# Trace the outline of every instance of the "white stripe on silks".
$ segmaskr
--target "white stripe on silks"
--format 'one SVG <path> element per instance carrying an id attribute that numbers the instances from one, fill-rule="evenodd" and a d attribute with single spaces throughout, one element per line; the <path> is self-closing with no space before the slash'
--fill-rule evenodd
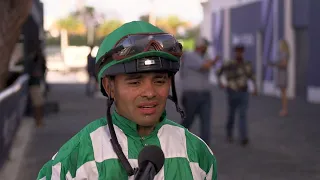
<path id="1" fill-rule="evenodd" d="M 205 171 L 201 169 L 198 163 L 191 162 L 190 164 L 192 172 L 194 179 L 198 179 L 196 177 L 196 173 L 197 173 L 201 174 L 198 176 L 202 178 L 199 179 L 204 179 L 206 177 L 207 180 L 211 180 L 212 178 L 213 169 L 213 165 L 212 164 L 207 176 Z M 214 155 L 211 149 L 201 138 L 194 134 L 189 131 L 189 133 L 190 133 L 194 136 L 198 138 L 202 143 L 204 143 L 211 154 L 212 155 Z"/>
<path id="2" fill-rule="evenodd" d="M 72 176 L 69 170 L 66 175 L 66 180 L 73 180 Z"/>
<path id="3" fill-rule="evenodd" d="M 59 180 L 60 179 L 61 169 L 61 165 L 62 167 L 61 162 L 57 163 L 56 165 L 52 166 L 52 173 L 51 180 Z"/>
<path id="4" fill-rule="evenodd" d="M 111 142 L 110 143 L 111 136 L 109 131 L 108 126 L 102 126 L 96 130 L 91 133 L 90 134 L 91 139 L 94 153 L 94 157 L 96 162 L 103 162 L 104 160 L 113 159 L 118 159 L 117 155 L 116 154 L 113 149 Z M 120 128 L 115 125 L 114 124 L 114 129 L 120 145 L 125 156 L 128 158 L 128 144 L 126 135 L 124 134 Z"/>
<path id="5" fill-rule="evenodd" d="M 128 160 L 130 164 L 133 169 L 136 168 L 138 168 L 138 160 L 136 159 L 130 159 Z M 133 175 L 129 177 L 128 176 L 128 180 L 134 180 L 134 175 Z"/>
<path id="6" fill-rule="evenodd" d="M 136 159 L 130 159 L 128 160 L 132 168 L 138 168 L 138 160 Z"/>
<path id="7" fill-rule="evenodd" d="M 41 180 L 46 180 L 46 176 L 40 179 Z"/>
<path id="8" fill-rule="evenodd" d="M 186 142 L 185 131 L 184 129 L 177 126 L 167 124 L 162 126 L 159 130 L 157 135 L 159 139 L 161 147 L 165 156 L 165 158 L 171 158 L 180 157 L 187 158 L 188 160 Z"/>
<path id="9" fill-rule="evenodd" d="M 194 179 L 196 180 L 205 179 L 206 175 L 206 172 L 201 169 L 198 163 L 194 162 L 190 162 L 190 167 L 192 172 L 193 178 Z"/>
<path id="10" fill-rule="evenodd" d="M 56 153 L 52 158 L 53 161 L 58 153 Z"/>
<path id="11" fill-rule="evenodd" d="M 212 180 L 213 170 L 213 165 L 211 165 L 210 169 L 207 175 L 206 176 L 206 180 Z"/>
<path id="12" fill-rule="evenodd" d="M 96 162 L 94 161 L 90 161 L 85 163 L 77 169 L 76 173 L 76 177 L 74 179 L 80 180 L 91 179 L 97 179 L 99 178 L 99 174 L 96 166 Z"/>
<path id="13" fill-rule="evenodd" d="M 164 176 L 164 165 L 154 178 L 154 180 L 164 180 L 165 179 Z"/>

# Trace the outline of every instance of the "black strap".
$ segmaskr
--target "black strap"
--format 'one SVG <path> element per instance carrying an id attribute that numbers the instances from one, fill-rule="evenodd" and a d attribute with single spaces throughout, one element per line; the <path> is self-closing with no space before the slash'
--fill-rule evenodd
<path id="1" fill-rule="evenodd" d="M 129 176 L 130 176 L 134 175 L 135 171 L 131 166 L 128 160 L 124 154 L 116 136 L 116 134 L 113 125 L 111 114 L 110 112 L 112 104 L 113 104 L 113 99 L 109 97 L 107 101 L 107 117 L 108 125 L 111 137 L 111 139 L 110 139 L 113 149 L 117 156 L 120 162 L 126 171 L 128 175 Z"/>
<path id="2" fill-rule="evenodd" d="M 176 109 L 178 113 L 179 111 L 180 117 L 181 115 L 182 120 L 185 119 L 185 114 L 183 110 L 179 107 L 177 93 L 176 94 L 175 80 L 175 76 L 172 76 L 171 78 L 172 84 L 171 82 L 172 95 L 169 95 L 168 98 L 169 99 L 175 103 Z"/>

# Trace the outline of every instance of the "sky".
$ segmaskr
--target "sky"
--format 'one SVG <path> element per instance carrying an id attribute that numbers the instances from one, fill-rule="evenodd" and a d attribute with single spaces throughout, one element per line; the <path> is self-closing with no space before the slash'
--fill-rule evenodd
<path id="1" fill-rule="evenodd" d="M 57 19 L 65 16 L 76 9 L 81 3 L 95 7 L 97 11 L 105 14 L 106 18 L 117 18 L 121 19 L 125 22 L 136 20 L 142 15 L 149 13 L 149 9 L 153 9 L 153 12 L 158 16 L 177 15 L 182 19 L 187 20 L 195 24 L 199 24 L 202 19 L 202 8 L 200 4 L 200 0 L 40 0 L 44 3 L 45 25 L 46 30 L 53 21 Z M 154 1 L 152 6 L 151 1 Z"/>

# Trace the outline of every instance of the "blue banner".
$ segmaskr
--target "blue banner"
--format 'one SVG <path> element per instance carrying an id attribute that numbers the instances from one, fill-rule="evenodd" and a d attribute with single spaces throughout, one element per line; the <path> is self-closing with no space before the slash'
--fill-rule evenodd
<path id="1" fill-rule="evenodd" d="M 263 66 L 263 81 L 274 81 L 273 72 L 273 67 L 268 66 L 268 62 L 272 62 L 277 60 L 278 45 L 278 41 L 284 37 L 284 7 L 283 1 L 267 0 L 262 0 L 261 3 L 261 28 L 263 36 L 263 50 L 262 48 L 263 54 L 262 58 Z"/>

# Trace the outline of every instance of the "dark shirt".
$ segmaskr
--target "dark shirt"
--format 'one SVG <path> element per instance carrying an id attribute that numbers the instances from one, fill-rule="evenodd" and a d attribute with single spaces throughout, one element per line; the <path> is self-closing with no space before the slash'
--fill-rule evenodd
<path id="1" fill-rule="evenodd" d="M 42 57 L 40 55 L 34 54 L 33 55 L 29 55 L 27 61 L 26 73 L 27 72 L 29 76 L 29 85 L 40 85 L 44 74 L 44 70 L 42 61 L 43 61 Z"/>
<path id="2" fill-rule="evenodd" d="M 95 76 L 95 57 L 91 56 L 91 55 L 90 53 L 87 57 L 87 71 L 90 76 Z"/>

